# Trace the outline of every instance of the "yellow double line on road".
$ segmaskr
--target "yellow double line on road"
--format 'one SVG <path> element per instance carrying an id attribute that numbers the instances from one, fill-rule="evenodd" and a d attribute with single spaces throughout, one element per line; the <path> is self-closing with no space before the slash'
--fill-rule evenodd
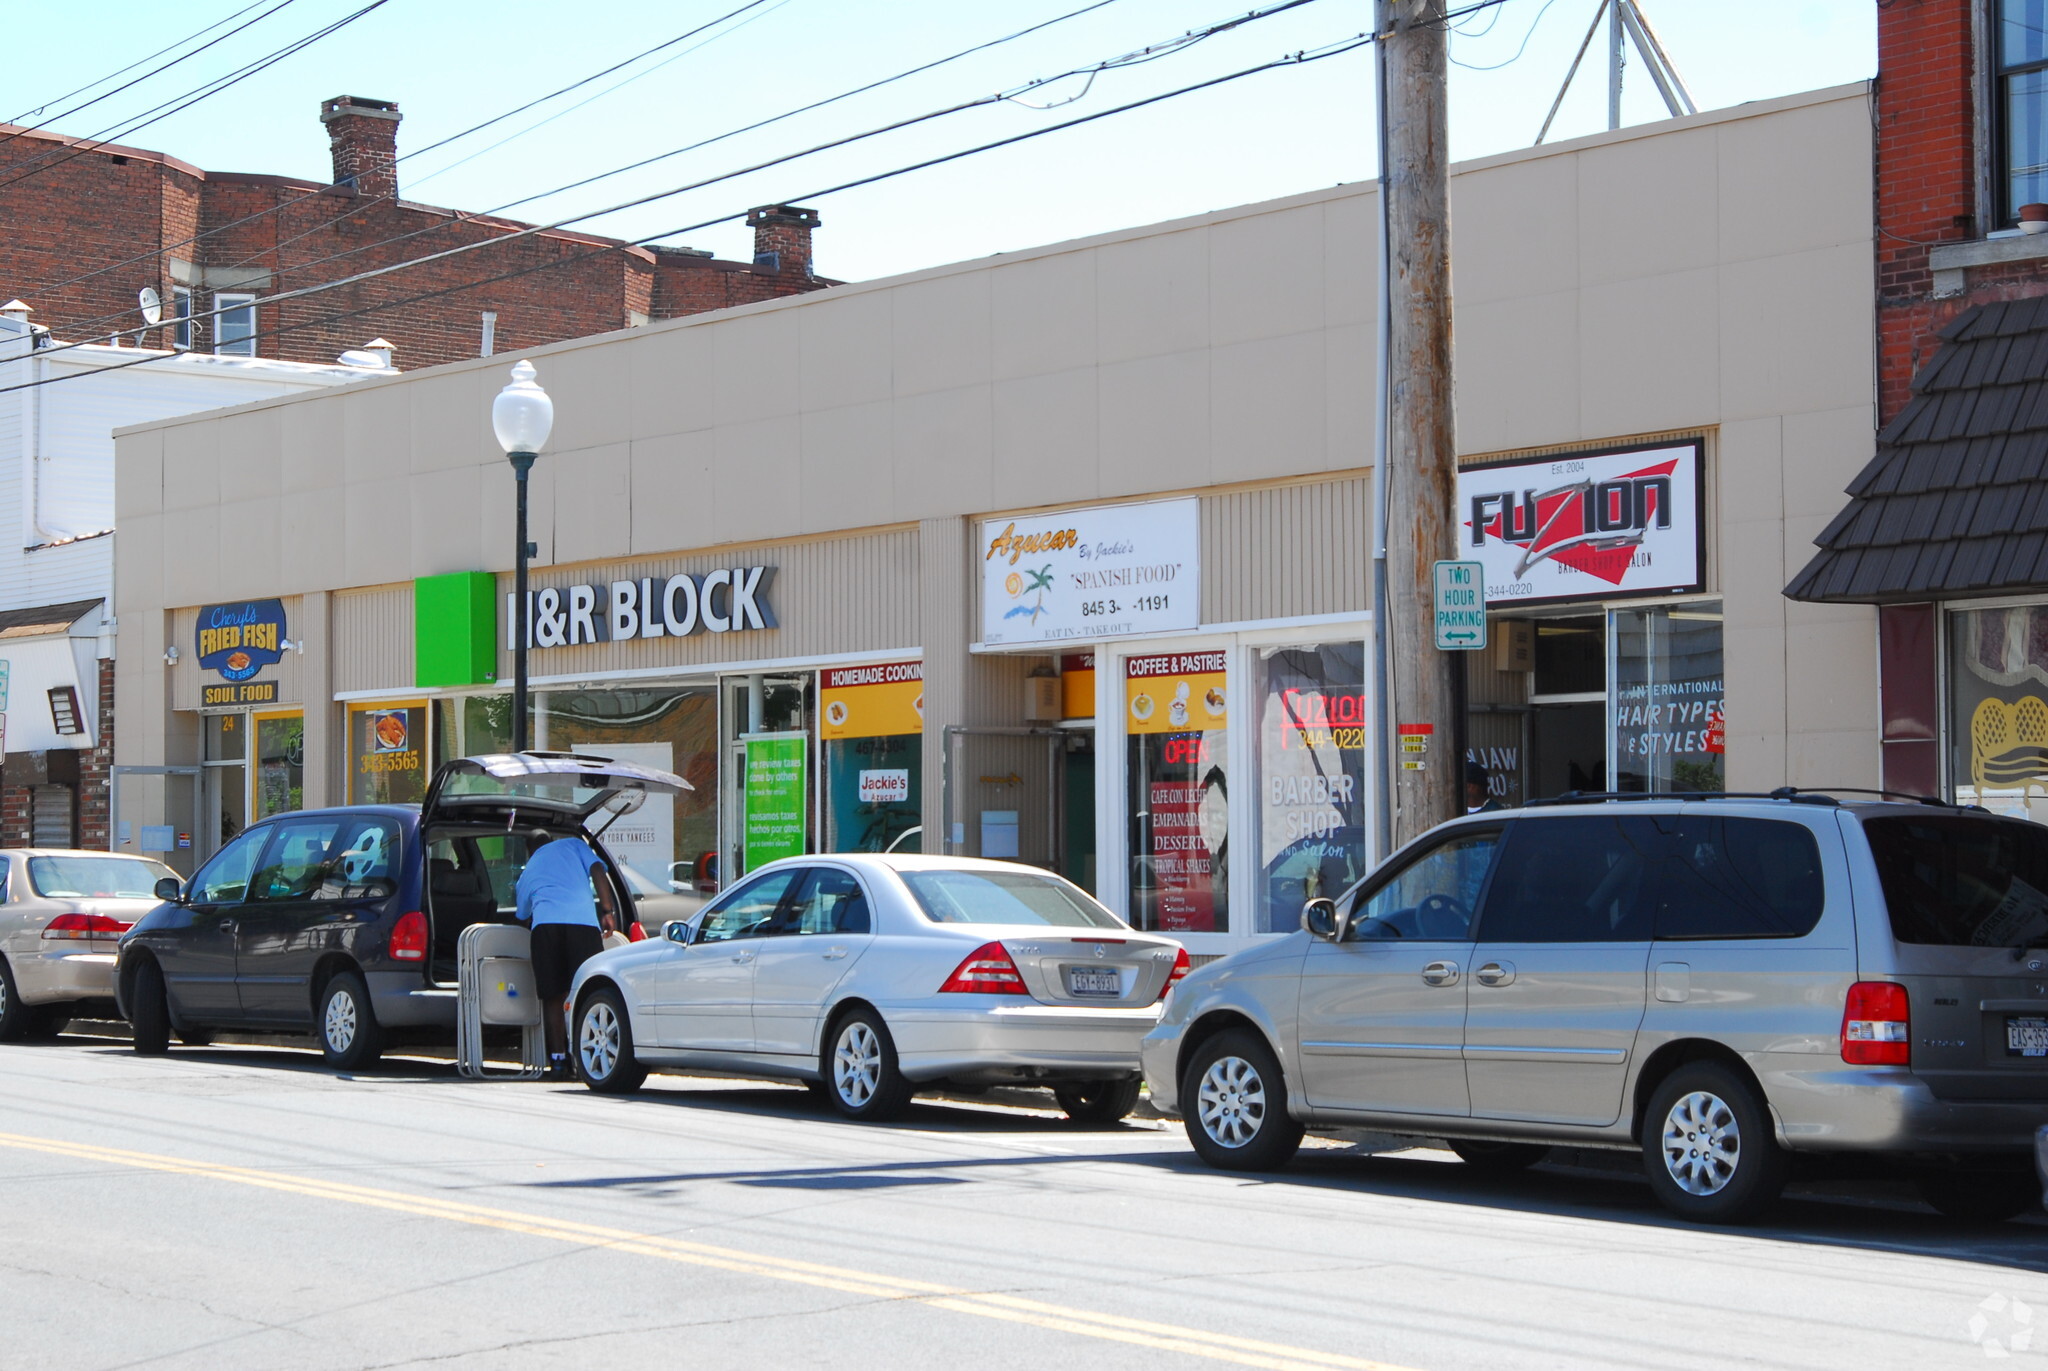
<path id="1" fill-rule="evenodd" d="M 493 1229 L 876 1298 L 906 1301 L 966 1314 L 1273 1371 L 1410 1371 L 1394 1364 L 1095 1312 L 997 1293 L 970 1290 L 571 1221 L 314 1178 L 2 1132 L 0 1146 L 123 1167 L 192 1176 Z"/>

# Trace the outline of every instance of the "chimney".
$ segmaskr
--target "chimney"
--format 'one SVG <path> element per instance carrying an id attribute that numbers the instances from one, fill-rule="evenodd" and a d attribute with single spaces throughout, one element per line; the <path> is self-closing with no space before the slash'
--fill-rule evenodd
<path id="1" fill-rule="evenodd" d="M 395 102 L 340 96 L 323 102 L 320 118 L 329 132 L 334 184 L 350 188 L 357 195 L 397 200 L 396 153 L 396 129 L 401 116 Z"/>
<path id="2" fill-rule="evenodd" d="M 817 210 L 786 205 L 775 205 L 751 209 L 746 222 L 755 232 L 754 266 L 756 270 L 809 277 L 813 274 L 812 233 L 821 221 Z"/>

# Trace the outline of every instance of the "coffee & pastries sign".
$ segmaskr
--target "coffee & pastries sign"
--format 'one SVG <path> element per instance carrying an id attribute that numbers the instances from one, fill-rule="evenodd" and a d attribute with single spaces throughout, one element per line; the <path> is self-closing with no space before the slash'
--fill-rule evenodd
<path id="1" fill-rule="evenodd" d="M 982 644 L 1007 645 L 1097 639 L 1195 628 L 1199 622 L 1199 501 L 1188 499 L 1060 511 L 1049 515 L 986 520 L 981 523 L 978 556 L 982 570 Z"/>

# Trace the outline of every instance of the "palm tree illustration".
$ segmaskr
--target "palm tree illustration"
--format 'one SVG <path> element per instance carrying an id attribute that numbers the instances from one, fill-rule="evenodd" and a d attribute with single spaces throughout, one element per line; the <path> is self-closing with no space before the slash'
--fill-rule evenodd
<path id="1" fill-rule="evenodd" d="M 1031 606 L 1018 605 L 1007 612 L 1004 617 L 1028 616 L 1033 622 L 1044 610 L 1045 593 L 1053 587 L 1052 566 L 1048 565 L 1036 571 L 1027 570 L 1028 581 L 1020 593 L 1038 592 L 1037 598 Z"/>

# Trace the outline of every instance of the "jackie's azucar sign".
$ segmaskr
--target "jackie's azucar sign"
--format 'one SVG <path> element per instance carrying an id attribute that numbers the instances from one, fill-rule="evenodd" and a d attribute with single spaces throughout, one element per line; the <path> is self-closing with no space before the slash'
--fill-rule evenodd
<path id="1" fill-rule="evenodd" d="M 1702 589 L 1702 443 L 1695 439 L 1630 448 L 1552 456 L 1466 468 L 1458 474 L 1458 556 L 1484 563 L 1487 603 L 1494 606 L 1688 592 Z"/>

